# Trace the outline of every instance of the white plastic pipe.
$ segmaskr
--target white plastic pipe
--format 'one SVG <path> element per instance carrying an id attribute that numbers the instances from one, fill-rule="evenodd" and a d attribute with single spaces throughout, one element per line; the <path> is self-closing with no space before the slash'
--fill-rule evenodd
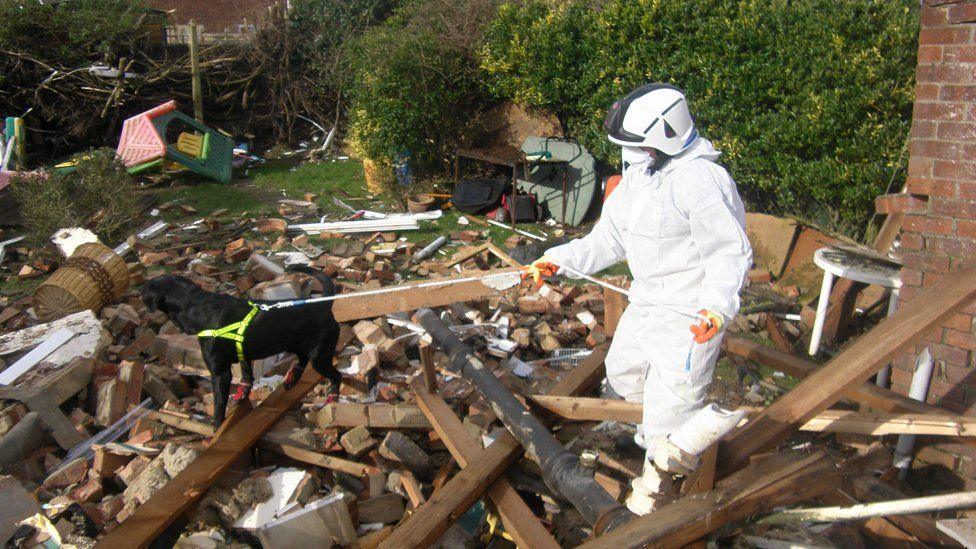
<path id="1" fill-rule="evenodd" d="M 440 236 L 428 245 L 414 254 L 413 259 L 418 261 L 428 257 L 434 253 L 439 248 L 448 242 L 448 236 Z"/>
<path id="2" fill-rule="evenodd" d="M 699 455 L 737 426 L 747 412 L 741 410 L 731 411 L 725 410 L 714 404 L 709 404 L 697 412 L 669 436 L 671 443 L 688 454 Z"/>
<path id="3" fill-rule="evenodd" d="M 927 346 L 917 358 L 908 397 L 921 403 L 926 401 L 934 366 L 934 362 Z M 893 465 L 899 469 L 899 475 L 902 479 L 906 478 L 912 462 L 915 442 L 915 435 L 900 435 L 897 442 Z"/>

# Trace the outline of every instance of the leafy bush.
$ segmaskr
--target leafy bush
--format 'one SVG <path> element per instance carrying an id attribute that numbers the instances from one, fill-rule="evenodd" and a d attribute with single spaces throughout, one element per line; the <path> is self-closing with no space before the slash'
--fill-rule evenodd
<path id="1" fill-rule="evenodd" d="M 86 227 L 93 231 L 107 244 L 114 244 L 127 237 L 131 223 L 137 211 L 137 197 L 132 188 L 132 181 L 122 164 L 116 159 L 114 150 L 105 148 L 90 151 L 75 157 L 76 169 L 68 173 L 29 172 L 15 177 L 11 187 L 19 204 L 25 228 L 32 243 L 39 247 L 50 245 L 50 238 L 58 229 L 72 227 Z"/>
<path id="2" fill-rule="evenodd" d="M 565 2 L 531 1 L 504 4 L 487 30 L 481 57 L 489 88 L 496 98 L 511 98 L 557 112 L 568 131 L 604 160 L 617 160 L 620 151 L 605 140 L 601 122 L 611 102 L 641 84 L 652 81 L 672 82 L 686 91 L 701 132 L 724 152 L 723 159 L 754 209 L 790 214 L 861 232 L 873 209 L 871 201 L 893 181 L 903 181 L 907 158 L 905 147 L 911 116 L 919 4 L 913 0 L 811 0 L 803 2 L 756 0 L 676 0 L 656 2 L 569 0 Z"/>
<path id="3" fill-rule="evenodd" d="M 349 67 L 350 129 L 359 153 L 389 167 L 399 155 L 409 152 L 414 168 L 423 171 L 443 166 L 456 146 L 459 133 L 482 105 L 481 73 L 474 48 L 481 25 L 487 22 L 494 10 L 491 0 L 426 0 L 407 3 L 381 25 L 370 30 L 354 42 Z"/>

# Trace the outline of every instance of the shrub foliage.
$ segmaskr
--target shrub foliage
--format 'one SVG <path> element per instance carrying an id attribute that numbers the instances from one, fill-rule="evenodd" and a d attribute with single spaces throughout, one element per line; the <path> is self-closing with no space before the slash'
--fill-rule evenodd
<path id="1" fill-rule="evenodd" d="M 84 227 L 93 231 L 106 244 L 113 245 L 125 239 L 137 212 L 137 195 L 133 192 L 132 181 L 121 162 L 115 158 L 115 150 L 106 148 L 89 151 L 75 157 L 76 169 L 68 173 L 55 171 L 50 174 L 39 172 L 28 172 L 16 177 L 11 187 L 19 204 L 25 228 L 32 243 L 39 247 L 50 246 L 50 237 L 60 228 Z"/>
<path id="2" fill-rule="evenodd" d="M 793 214 L 857 233 L 873 210 L 872 200 L 892 182 L 903 180 L 908 157 L 905 149 L 913 100 L 913 82 L 918 26 L 918 6 L 915 0 L 737 0 L 602 1 L 572 0 L 561 2 L 533 0 L 505 3 L 487 29 L 481 62 L 493 95 L 555 110 L 571 133 L 603 159 L 615 159 L 620 152 L 603 137 L 601 121 L 612 101 L 644 82 L 666 81 L 685 89 L 702 133 L 724 152 L 723 159 L 754 209 Z"/>

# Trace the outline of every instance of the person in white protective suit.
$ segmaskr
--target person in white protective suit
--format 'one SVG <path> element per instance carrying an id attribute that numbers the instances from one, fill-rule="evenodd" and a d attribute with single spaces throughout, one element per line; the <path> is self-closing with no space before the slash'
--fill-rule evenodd
<path id="1" fill-rule="evenodd" d="M 738 295 L 752 261 L 752 251 L 745 232 L 745 211 L 734 182 L 724 168 L 715 163 L 720 153 L 696 131 L 683 91 L 665 84 L 648 84 L 635 90 L 612 106 L 604 123 L 610 142 L 623 146 L 630 161 L 619 184 L 604 205 L 602 216 L 588 235 L 549 250 L 526 271 L 535 278 L 574 270 L 590 275 L 626 259 L 633 276 L 629 305 L 619 323 L 606 360 L 607 380 L 613 391 L 628 401 L 643 403 L 643 419 L 636 438 L 647 449 L 644 480 L 635 479 L 633 497 L 651 504 L 627 503 L 638 514 L 651 511 L 656 500 L 646 498 L 668 488 L 652 464 L 656 445 L 705 406 L 704 401 L 719 353 L 725 325 L 736 316 L 739 306 Z"/>

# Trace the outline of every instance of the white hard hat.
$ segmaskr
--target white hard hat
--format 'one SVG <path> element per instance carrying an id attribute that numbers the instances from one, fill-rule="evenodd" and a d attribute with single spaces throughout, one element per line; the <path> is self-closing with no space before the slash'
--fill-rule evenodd
<path id="1" fill-rule="evenodd" d="M 642 86 L 616 102 L 611 107 L 604 122 L 609 140 L 613 143 L 627 147 L 652 147 L 669 156 L 677 155 L 692 145 L 698 137 L 687 103 L 684 93 L 679 89 L 666 84 L 655 83 Z"/>

